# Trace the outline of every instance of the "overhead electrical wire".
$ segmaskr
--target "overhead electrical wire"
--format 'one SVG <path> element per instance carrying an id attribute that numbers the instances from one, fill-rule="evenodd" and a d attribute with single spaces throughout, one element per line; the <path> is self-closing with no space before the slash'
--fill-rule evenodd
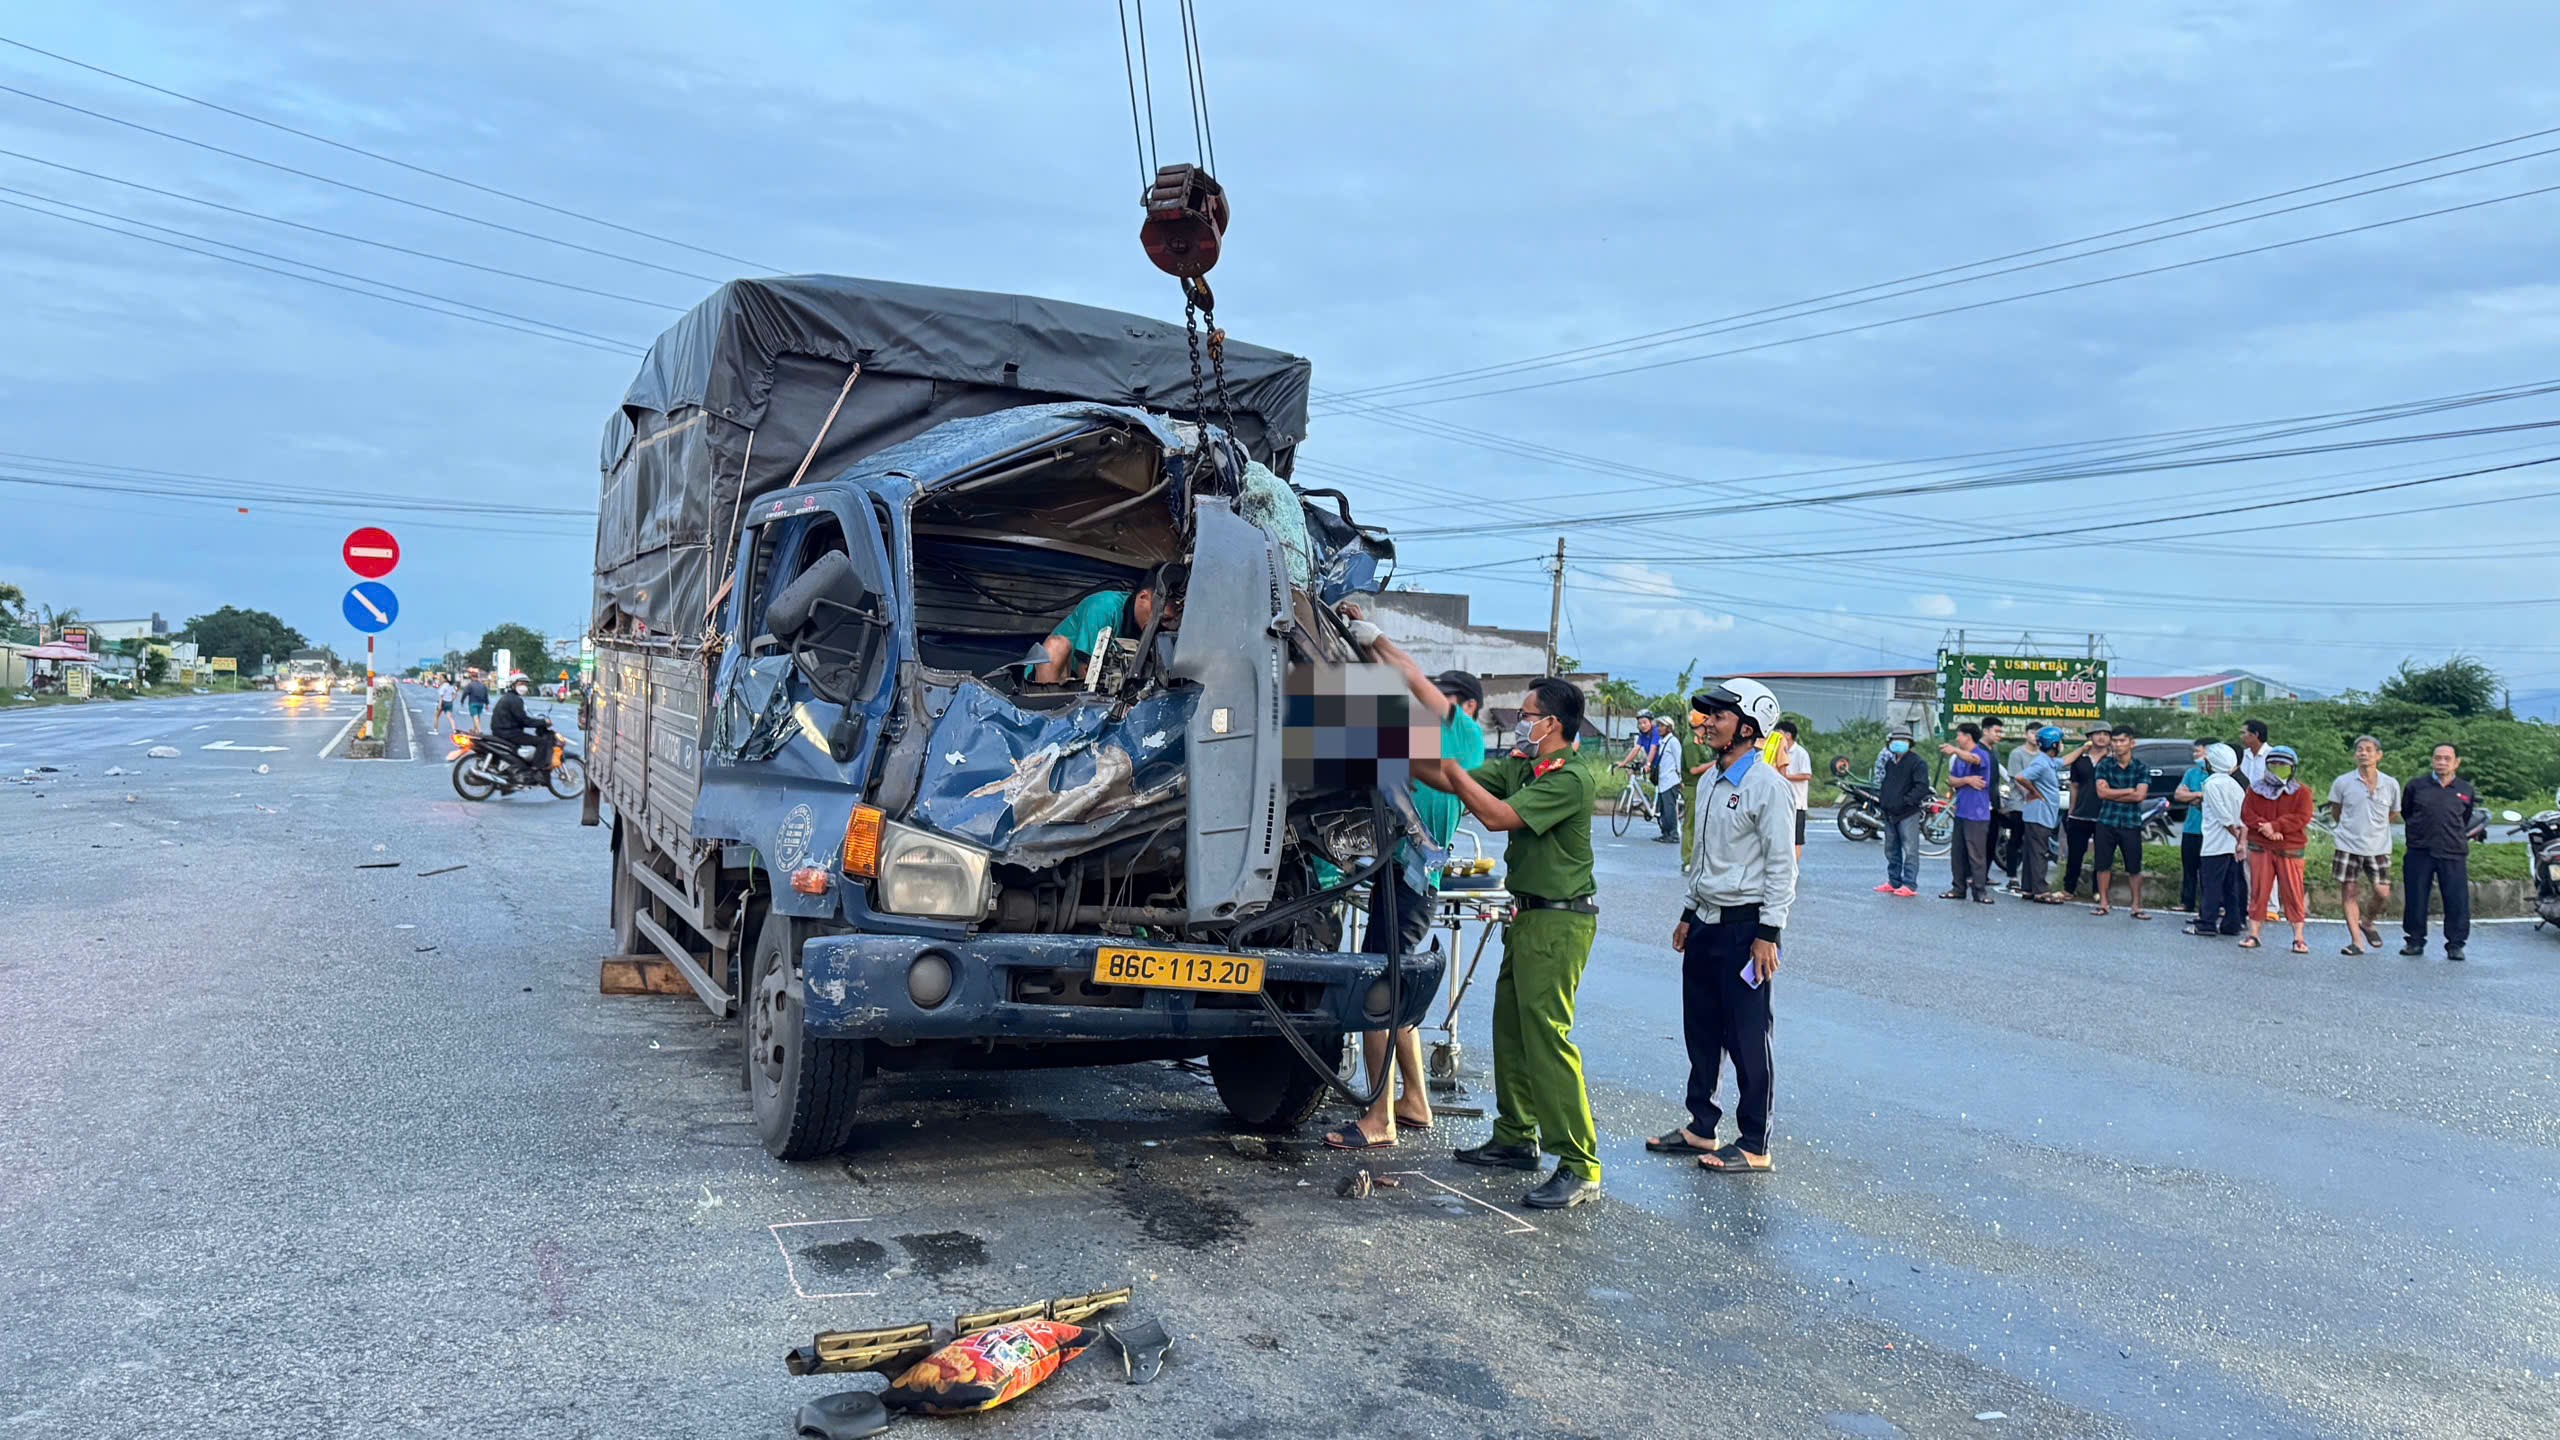
<path id="1" fill-rule="evenodd" d="M 1341 412 L 1360 416 L 1494 397 L 1624 376 L 1898 326 L 2211 265 L 2550 194 L 2560 190 L 2555 184 L 2234 250 L 2022 292 L 1746 345 L 1510 386 L 1493 387 Z"/>
<path id="2" fill-rule="evenodd" d="M 1345 401 L 1440 387 L 1475 378 L 1494 378 L 1678 343 L 1748 321 L 1774 323 L 1759 317 L 1800 318 L 1778 312 L 1819 313 L 1845 307 L 1826 303 L 1888 290 L 2174 224 L 2560 134 L 2560 127 L 2548 127 L 2341 177 L 2001 255 L 1657 331 L 1491 365 L 1342 391 L 1318 392 L 1318 399 Z M 2555 153 L 2546 149 L 2271 211 L 2006 269 L 1857 301 L 1860 305 L 2099 255 L 2440 180 Z"/>
<path id="3" fill-rule="evenodd" d="M 683 311 L 683 305 L 583 286 L 574 283 L 493 266 L 438 252 L 301 222 L 267 212 L 224 203 L 0 147 L 1 156 L 239 216 L 348 242 L 574 293 L 668 311 Z"/>
<path id="4" fill-rule="evenodd" d="M 564 239 L 409 198 L 196 139 L 7 84 L 0 84 L 0 91 L 187 146 L 417 210 L 606 259 L 714 284 L 722 283 L 724 277 L 707 275 Z"/>
<path id="5" fill-rule="evenodd" d="M 713 258 L 723 259 L 767 273 L 778 273 L 784 268 L 724 252 L 428 167 L 145 80 L 1 35 L 0 43 L 130 85 L 348 153 L 547 212 Z"/>
<path id="6" fill-rule="evenodd" d="M 559 332 L 560 337 L 573 337 L 637 355 L 641 348 L 612 337 L 382 280 L 152 222 L 116 212 L 76 204 L 52 196 L 0 184 L 0 194 L 14 195 L 66 210 L 230 250 L 326 275 L 511 321 L 517 321 Z M 75 218 L 15 202 L 2 202 L 67 220 Z M 153 237 L 136 235 L 131 238 L 149 239 Z"/>

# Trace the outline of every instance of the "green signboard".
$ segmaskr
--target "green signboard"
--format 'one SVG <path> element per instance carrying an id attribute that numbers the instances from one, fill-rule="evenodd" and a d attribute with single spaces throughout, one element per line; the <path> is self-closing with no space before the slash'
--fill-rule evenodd
<path id="1" fill-rule="evenodd" d="M 2106 702 L 2108 661 L 2093 658 L 1942 654 L 1939 692 L 1941 728 L 1950 730 L 1957 721 L 1995 714 L 2007 721 L 2012 734 L 2027 723 L 2079 729 L 2102 719 Z"/>

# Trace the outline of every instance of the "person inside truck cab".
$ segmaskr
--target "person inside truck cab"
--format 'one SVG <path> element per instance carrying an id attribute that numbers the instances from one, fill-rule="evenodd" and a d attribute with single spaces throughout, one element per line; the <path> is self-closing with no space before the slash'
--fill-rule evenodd
<path id="1" fill-rule="evenodd" d="M 1080 678 L 1084 665 L 1106 632 L 1119 639 L 1135 640 L 1144 633 L 1163 605 L 1163 631 L 1177 631 L 1190 567 L 1177 562 L 1154 567 L 1137 590 L 1100 589 L 1087 595 L 1069 611 L 1043 643 L 1048 658 L 1025 667 L 1027 677 L 1033 684 L 1054 685 Z"/>

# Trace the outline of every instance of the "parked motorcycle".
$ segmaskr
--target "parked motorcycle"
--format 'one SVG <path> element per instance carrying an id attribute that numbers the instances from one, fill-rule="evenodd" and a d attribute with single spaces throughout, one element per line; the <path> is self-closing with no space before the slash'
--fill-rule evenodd
<path id="1" fill-rule="evenodd" d="M 585 782 L 582 759 L 554 734 L 547 755 L 527 760 L 492 736 L 455 733 L 449 759 L 453 762 L 452 784 L 458 796 L 477 803 L 502 794 L 545 788 L 561 799 L 575 799 L 583 793 Z"/>
<path id="2" fill-rule="evenodd" d="M 2512 832 L 2523 836 L 2533 860 L 2535 907 L 2538 918 L 2537 931 L 2544 925 L 2560 926 L 2560 808 L 2537 813 L 2529 819 L 2512 810 L 2504 811 L 2501 817 L 2512 825 Z"/>

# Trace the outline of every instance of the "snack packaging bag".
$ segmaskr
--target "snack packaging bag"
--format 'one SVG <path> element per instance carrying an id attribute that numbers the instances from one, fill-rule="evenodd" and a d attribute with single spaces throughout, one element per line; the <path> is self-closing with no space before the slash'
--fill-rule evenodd
<path id="1" fill-rule="evenodd" d="M 890 1409 L 929 1415 L 954 1415 L 990 1409 L 1011 1401 L 1048 1378 L 1065 1363 L 1079 1356 L 1090 1344 L 1086 1328 L 1060 1322 L 1033 1320 L 999 1325 L 955 1339 L 897 1377 L 881 1397 Z"/>

